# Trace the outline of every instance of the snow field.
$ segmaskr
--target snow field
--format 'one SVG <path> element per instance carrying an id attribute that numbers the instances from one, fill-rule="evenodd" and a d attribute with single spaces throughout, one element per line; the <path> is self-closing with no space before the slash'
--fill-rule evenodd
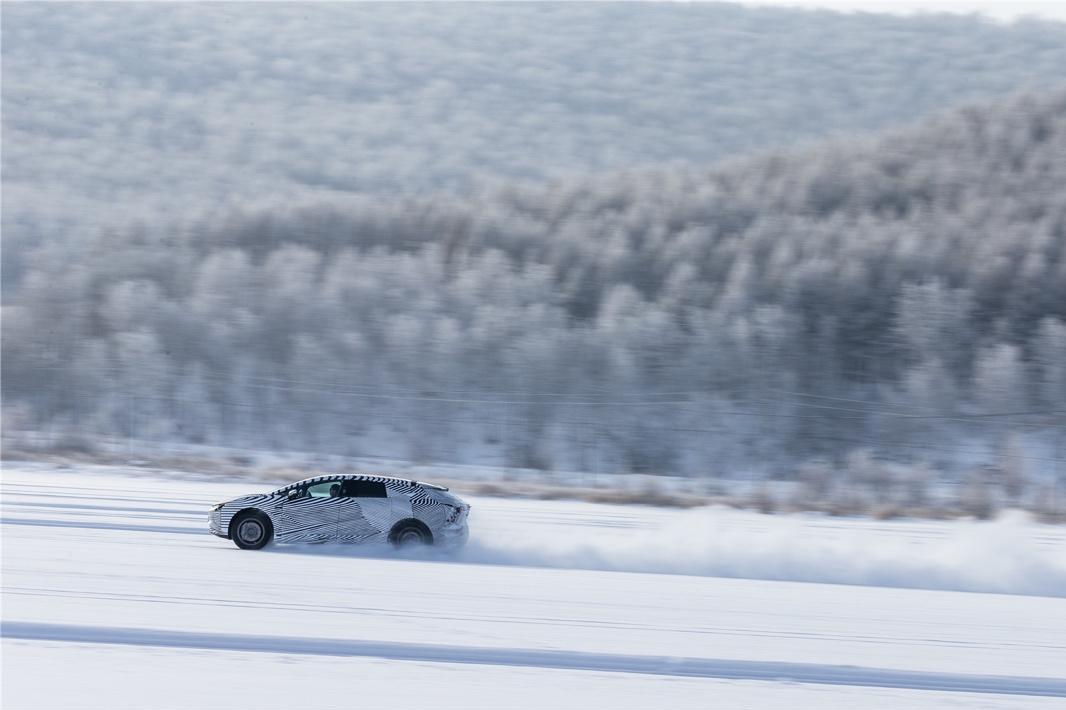
<path id="1" fill-rule="evenodd" d="M 244 699 L 258 707 L 343 707 L 353 697 L 391 707 L 590 707 L 707 707 L 711 701 L 735 707 L 1052 707 L 1066 696 L 1066 602 L 1062 581 L 1063 531 L 1016 518 L 990 523 L 873 522 L 804 516 L 774 517 L 720 510 L 677 511 L 556 501 L 472 500 L 472 545 L 458 558 L 398 558 L 388 551 L 334 546 L 276 547 L 260 553 L 246 553 L 204 532 L 206 509 L 212 502 L 262 488 L 89 467 L 59 471 L 42 465 L 6 464 L 3 473 L 3 707 L 143 707 L 144 692 L 155 692 L 153 707 L 227 706 Z"/>

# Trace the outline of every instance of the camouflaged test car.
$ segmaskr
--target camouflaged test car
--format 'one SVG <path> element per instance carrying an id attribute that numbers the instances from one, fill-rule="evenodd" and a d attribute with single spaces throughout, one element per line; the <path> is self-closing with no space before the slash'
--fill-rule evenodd
<path id="1" fill-rule="evenodd" d="M 461 546 L 468 539 L 467 519 L 470 507 L 443 487 L 411 480 L 371 475 L 326 475 L 299 481 L 269 493 L 246 496 L 212 506 L 209 517 L 209 531 L 217 536 L 229 539 L 242 549 L 260 549 L 272 541 L 280 543 L 314 542 L 389 543 L 397 547 L 418 545 Z"/>

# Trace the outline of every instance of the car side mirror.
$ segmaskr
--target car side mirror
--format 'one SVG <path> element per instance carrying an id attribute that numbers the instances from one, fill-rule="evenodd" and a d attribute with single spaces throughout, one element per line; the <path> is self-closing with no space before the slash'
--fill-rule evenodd
<path id="1" fill-rule="evenodd" d="M 300 493 L 299 489 L 291 489 L 287 495 L 287 499 L 291 501 L 299 497 Z"/>

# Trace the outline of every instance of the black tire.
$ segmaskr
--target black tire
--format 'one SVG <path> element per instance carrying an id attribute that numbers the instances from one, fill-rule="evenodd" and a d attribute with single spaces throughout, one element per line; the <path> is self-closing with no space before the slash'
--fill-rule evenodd
<path id="1" fill-rule="evenodd" d="M 273 529 L 269 517 L 259 511 L 245 511 L 238 514 L 231 523 L 230 529 L 233 542 L 241 549 L 252 550 L 258 550 L 267 545 L 273 539 Z"/>
<path id="2" fill-rule="evenodd" d="M 390 543 L 397 549 L 408 549 L 432 545 L 433 541 L 432 533 L 422 522 L 412 519 L 401 521 L 394 526 L 389 536 Z"/>

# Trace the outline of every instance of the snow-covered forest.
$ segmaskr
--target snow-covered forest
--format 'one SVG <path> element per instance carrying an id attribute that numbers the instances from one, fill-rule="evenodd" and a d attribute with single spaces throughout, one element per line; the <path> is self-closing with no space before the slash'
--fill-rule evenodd
<path id="1" fill-rule="evenodd" d="M 999 26 L 973 17 L 896 17 L 709 5 L 269 6 L 248 14 L 228 5 L 51 6 L 4 6 L 3 410 L 5 439 L 84 447 L 114 439 L 550 470 L 803 478 L 816 489 L 825 465 L 881 476 L 874 461 L 897 462 L 916 475 L 995 476 L 1009 494 L 1033 479 L 1066 475 L 1066 91 L 1066 26 L 1032 21 Z"/>
<path id="2" fill-rule="evenodd" d="M 142 220 L 149 228 L 217 206 L 290 203 L 312 196 L 424 194 L 428 191 L 468 192 L 506 180 L 531 181 L 677 162 L 702 167 L 722 158 L 836 134 L 889 127 L 961 101 L 1060 82 L 1066 66 L 1066 25 L 1030 20 L 1004 26 L 975 16 L 934 15 L 913 17 L 745 7 L 722 3 L 272 3 L 253 6 L 225 3 L 6 3 L 3 8 L 3 286 L 10 292 L 23 272 L 22 255 L 41 242 L 64 238 L 77 250 L 89 232 Z"/>
<path id="3" fill-rule="evenodd" d="M 970 105 L 878 137 L 835 141 L 721 164 L 711 169 L 631 171 L 534 187 L 516 185 L 465 197 L 359 198 L 241 211 L 102 234 L 78 251 L 56 242 L 34 252 L 17 293 L 4 306 L 3 370 L 5 426 L 155 439 L 572 470 L 791 475 L 803 461 L 872 452 L 875 456 L 948 468 L 989 464 L 1007 474 L 1062 471 L 1066 388 L 1066 89 Z"/>

